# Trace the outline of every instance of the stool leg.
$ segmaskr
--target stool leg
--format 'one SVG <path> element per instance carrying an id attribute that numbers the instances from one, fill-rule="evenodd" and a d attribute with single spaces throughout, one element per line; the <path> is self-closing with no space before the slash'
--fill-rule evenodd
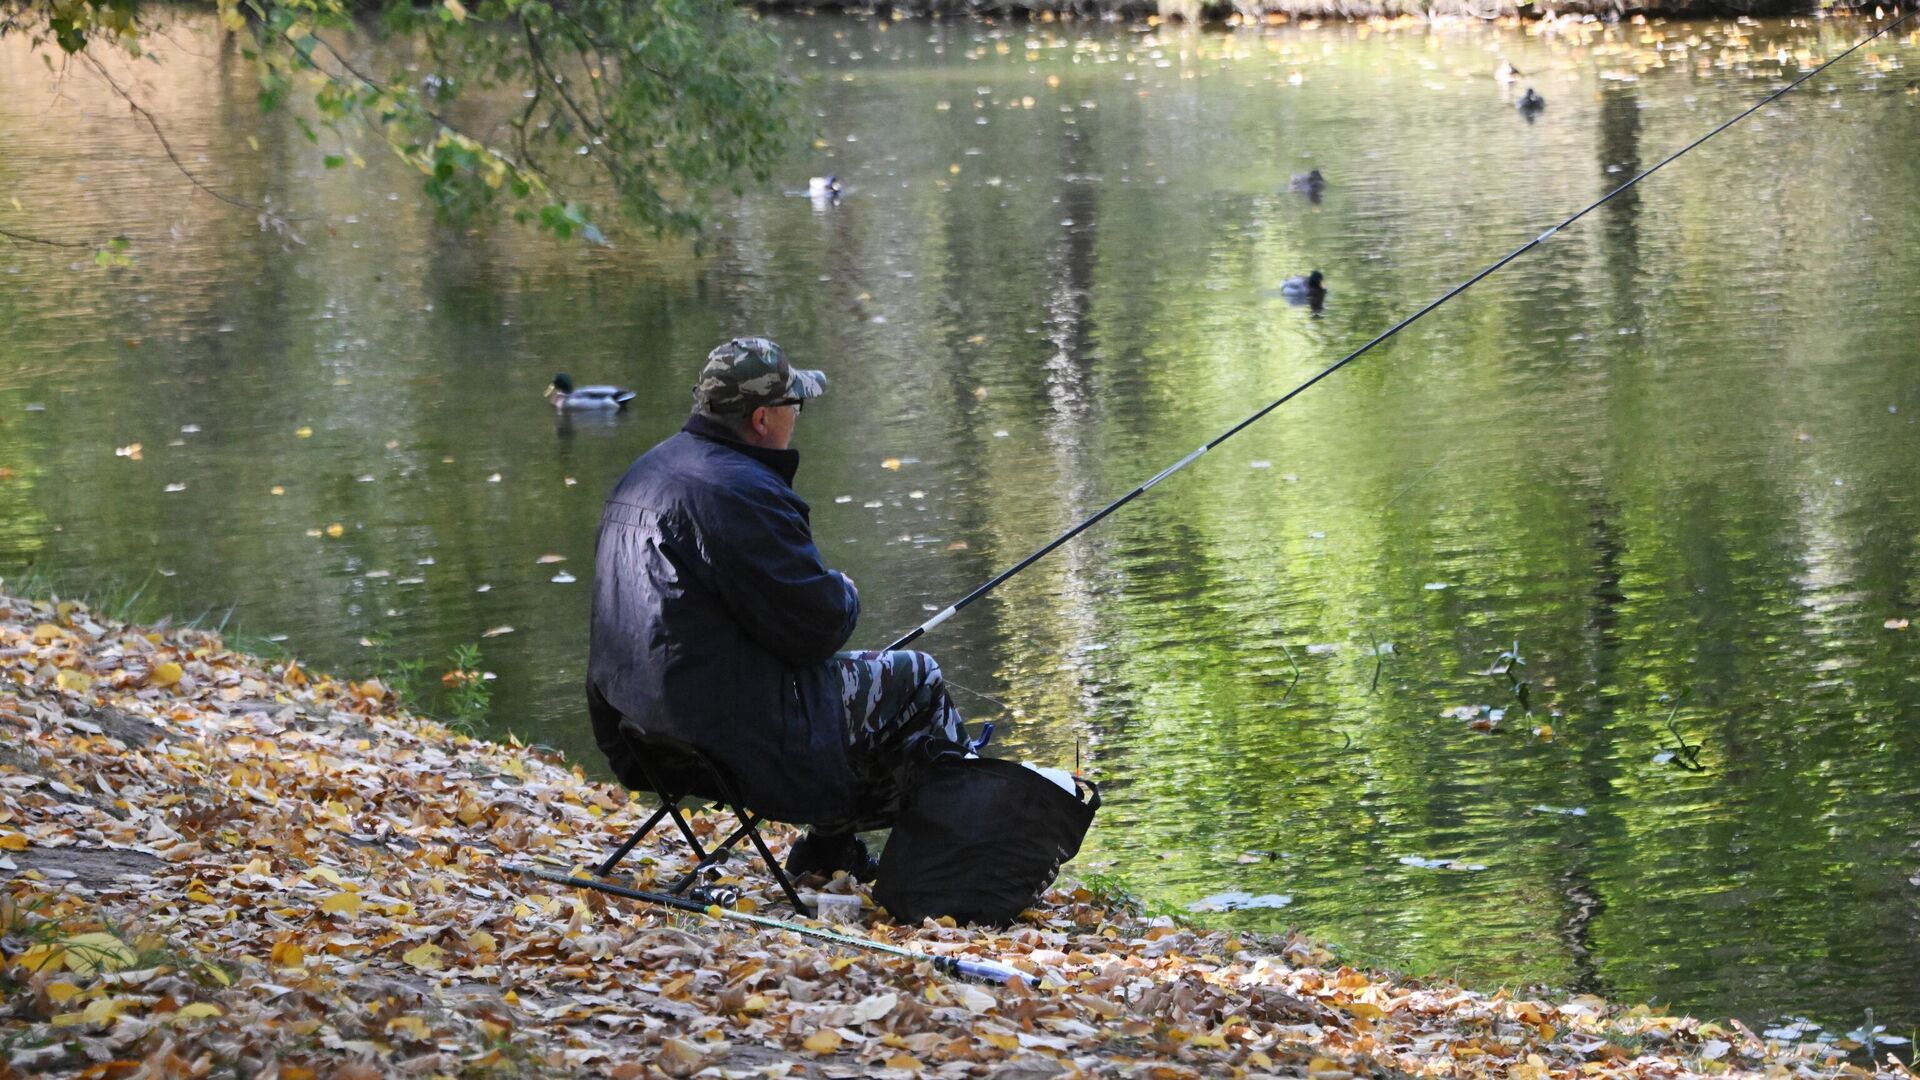
<path id="1" fill-rule="evenodd" d="M 659 821 L 666 813 L 665 805 L 656 812 L 599 866 L 598 872 L 599 876 L 610 876 L 616 866 Z"/>
<path id="2" fill-rule="evenodd" d="M 775 858 L 759 833 L 758 829 L 749 827 L 748 837 L 758 851 L 795 910 L 803 914 L 812 915 L 812 910 L 799 897 L 787 874 Z M 748 818 L 749 826 L 753 824 L 752 818 Z"/>

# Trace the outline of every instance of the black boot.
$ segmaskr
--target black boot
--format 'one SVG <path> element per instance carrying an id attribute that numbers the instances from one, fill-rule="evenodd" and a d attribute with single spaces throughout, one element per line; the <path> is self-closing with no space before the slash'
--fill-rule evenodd
<path id="1" fill-rule="evenodd" d="M 796 877 L 812 873 L 830 877 L 837 871 L 846 871 L 859 881 L 871 883 L 877 875 L 877 861 L 868 852 L 863 842 L 851 833 L 821 834 L 809 831 L 792 844 L 784 867 L 788 874 Z"/>

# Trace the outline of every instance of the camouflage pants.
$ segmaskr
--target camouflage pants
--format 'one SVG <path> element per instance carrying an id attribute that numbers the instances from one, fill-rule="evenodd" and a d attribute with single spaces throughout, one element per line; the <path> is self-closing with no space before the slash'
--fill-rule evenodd
<path id="1" fill-rule="evenodd" d="M 937 662 L 924 652 L 904 651 L 839 653 L 829 662 L 840 674 L 850 764 L 861 791 L 861 808 L 855 829 L 885 828 L 898 809 L 912 772 L 944 751 L 963 749 L 968 740 L 962 718 L 946 689 Z"/>

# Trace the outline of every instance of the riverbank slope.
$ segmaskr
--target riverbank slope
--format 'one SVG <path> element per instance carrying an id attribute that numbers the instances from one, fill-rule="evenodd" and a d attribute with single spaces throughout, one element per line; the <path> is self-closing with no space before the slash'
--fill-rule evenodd
<path id="1" fill-rule="evenodd" d="M 1110 898 L 1068 886 L 1010 931 L 895 926 L 869 906 L 856 931 L 923 952 L 995 956 L 1044 978 L 1042 991 L 953 983 L 925 963 L 823 949 L 796 935 L 671 914 L 502 873 L 506 859 L 584 867 L 635 827 L 651 807 L 529 746 L 476 740 L 400 711 L 378 681 L 328 677 L 238 653 L 207 631 L 121 624 L 77 604 L 0 599 L 0 1075 L 199 1076 L 231 1070 L 249 1076 L 366 1078 L 385 1075 L 808 1076 L 1355 1076 L 1670 1077 L 1695 1074 L 1868 1075 L 1815 1047 L 1766 1044 L 1745 1030 L 1579 998 L 1554 1003 L 1331 967 L 1327 952 L 1300 939 L 1250 940 L 1143 918 Z M 678 852 L 643 849 L 630 858 L 643 887 L 681 865 Z M 779 915 L 771 882 L 749 862 L 739 882 L 753 901 Z M 704 831 L 729 826 L 727 818 L 700 817 Z M 776 828 L 770 840 L 781 853 L 792 835 Z"/>

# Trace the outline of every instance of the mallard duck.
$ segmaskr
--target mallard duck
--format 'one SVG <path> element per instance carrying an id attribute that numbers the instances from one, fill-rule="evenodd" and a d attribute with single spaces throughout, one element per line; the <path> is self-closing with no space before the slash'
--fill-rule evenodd
<path id="1" fill-rule="evenodd" d="M 1507 60 L 1503 58 L 1497 66 L 1493 76 L 1497 82 L 1510 83 L 1525 75 L 1520 71 Z"/>
<path id="2" fill-rule="evenodd" d="M 592 385 L 576 388 L 569 375 L 562 373 L 555 376 L 544 394 L 557 410 L 621 410 L 637 396 L 632 390 L 606 385 Z"/>
<path id="3" fill-rule="evenodd" d="M 1326 185 L 1326 180 L 1317 168 L 1304 173 L 1293 174 L 1290 179 L 1289 187 L 1291 191 L 1317 195 L 1322 192 Z"/>
<path id="4" fill-rule="evenodd" d="M 1529 86 L 1515 105 L 1523 113 L 1536 113 L 1545 108 L 1546 104 L 1545 99 Z"/>
<path id="5" fill-rule="evenodd" d="M 807 193 L 810 198 L 838 198 L 844 187 L 835 175 L 829 175 L 822 177 L 809 177 Z"/>
<path id="6" fill-rule="evenodd" d="M 1324 274 L 1316 268 L 1309 275 L 1291 277 L 1282 282 L 1280 288 L 1281 294 L 1286 298 L 1298 300 L 1317 300 L 1324 297 L 1327 290 L 1324 285 Z"/>

